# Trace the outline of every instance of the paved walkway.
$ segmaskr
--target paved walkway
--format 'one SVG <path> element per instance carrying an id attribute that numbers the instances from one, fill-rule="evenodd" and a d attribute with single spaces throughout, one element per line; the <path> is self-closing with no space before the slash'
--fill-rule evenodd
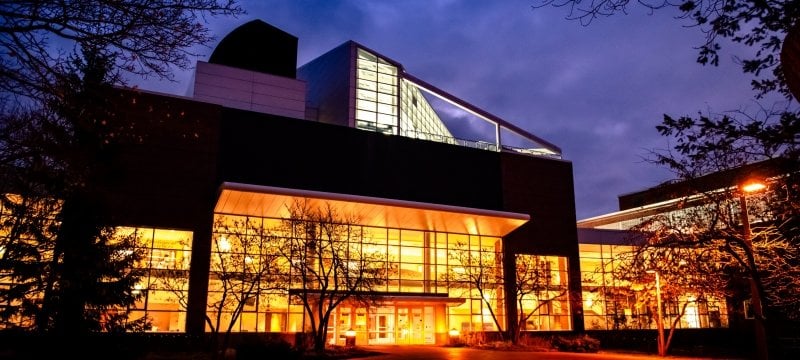
<path id="1" fill-rule="evenodd" d="M 571 359 L 594 360 L 610 360 L 614 359 L 627 360 L 634 360 L 638 359 L 647 360 L 665 359 L 680 360 L 709 360 L 713 358 L 667 356 L 664 358 L 654 355 L 630 354 L 624 353 L 604 352 L 587 354 L 581 353 L 551 352 L 498 351 L 494 350 L 485 350 L 466 348 L 456 348 L 437 346 L 366 346 L 362 349 L 378 352 L 382 355 L 372 356 L 365 359 L 374 360 L 492 360 L 498 359 L 507 360 L 564 360 Z M 719 357 L 712 360 L 721 360 Z"/>

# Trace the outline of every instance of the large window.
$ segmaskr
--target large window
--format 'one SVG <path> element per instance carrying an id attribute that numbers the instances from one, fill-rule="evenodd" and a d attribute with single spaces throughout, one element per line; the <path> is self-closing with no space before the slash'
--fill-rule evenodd
<path id="1" fill-rule="evenodd" d="M 212 331 L 212 327 L 224 332 L 230 325 L 233 331 L 264 332 L 302 331 L 302 307 L 288 303 L 285 277 L 288 273 L 288 266 L 279 255 L 277 234 L 281 223 L 278 219 L 229 215 L 216 215 L 214 224 L 207 304 L 207 315 L 212 324 L 207 324 L 207 331 Z"/>
<path id="2" fill-rule="evenodd" d="M 401 81 L 402 98 L 402 102 L 400 122 L 400 127 L 402 135 L 409 137 L 429 140 L 433 141 L 455 143 L 453 136 L 439 117 L 435 111 L 417 87 L 407 81 Z"/>
<path id="3" fill-rule="evenodd" d="M 633 329 L 656 329 L 657 319 L 654 295 L 644 293 L 653 290 L 653 286 L 632 283 L 615 278 L 614 271 L 620 264 L 620 257 L 634 249 L 630 246 L 624 245 L 592 244 L 580 244 L 580 257 L 582 277 L 582 292 L 585 328 L 590 330 Z M 668 329 L 677 318 L 676 328 L 703 328 L 728 327 L 728 322 L 725 298 L 706 294 L 701 300 L 693 294 L 691 287 L 682 292 L 673 296 L 665 295 L 662 300 L 663 306 L 664 326 Z"/>
<path id="4" fill-rule="evenodd" d="M 501 241 L 498 237 L 356 225 L 356 229 L 343 248 L 356 249 L 363 253 L 377 253 L 384 254 L 376 265 L 385 270 L 378 273 L 384 276 L 373 291 L 412 296 L 431 296 L 448 299 L 448 305 L 442 315 L 443 329 L 455 328 L 466 331 L 495 330 L 496 326 L 491 316 L 492 311 L 505 327 L 502 273 L 502 265 L 500 261 Z M 225 258 L 232 267 L 224 271 L 240 274 L 244 270 L 235 268 L 237 262 L 231 260 L 235 254 L 248 263 L 265 263 L 271 260 L 265 258 L 280 251 L 279 249 L 269 250 L 270 244 L 280 244 L 282 232 L 287 230 L 283 219 L 277 218 L 216 214 L 212 250 L 212 273 L 222 265 Z M 269 288 L 261 283 L 254 286 L 261 289 L 246 302 L 241 316 L 234 322 L 233 331 L 256 331 L 297 332 L 303 330 L 303 308 L 290 297 L 292 289 L 301 286 L 313 286 L 292 275 L 284 290 Z M 208 305 L 219 303 L 230 289 L 216 275 L 210 274 L 209 279 Z M 475 283 L 452 275 L 481 271 L 492 274 L 493 282 L 480 294 Z M 299 256 L 274 262 L 274 272 L 288 272 L 288 261 L 306 261 Z M 468 258 L 482 259 L 483 263 L 459 261 L 452 255 L 455 248 L 465 252 Z M 231 319 L 235 309 L 232 305 L 222 307 L 223 318 L 220 323 Z M 256 245 L 265 250 L 249 251 L 245 248 Z M 215 310 L 210 308 L 209 315 Z"/>
<path id="5" fill-rule="evenodd" d="M 517 294 L 518 310 L 521 322 L 521 330 L 530 331 L 571 330 L 571 321 L 568 291 L 568 270 L 567 265 L 568 261 L 566 257 L 531 255 L 516 255 Z"/>
<path id="6" fill-rule="evenodd" d="M 187 231 L 147 228 L 138 228 L 123 227 L 116 229 L 119 235 L 135 235 L 137 250 L 143 253 L 142 259 L 135 267 L 145 270 L 144 275 L 140 281 L 135 287 L 134 292 L 141 295 L 140 299 L 129 309 L 123 309 L 129 312 L 129 322 L 144 318 L 149 322 L 148 330 L 155 332 L 180 332 L 185 331 L 186 304 L 188 299 L 188 279 L 191 254 L 192 232 Z"/>
<path id="7" fill-rule="evenodd" d="M 398 131 L 398 69 L 386 61 L 362 49 L 358 49 L 356 84 L 356 106 L 355 113 L 356 127 L 362 129 L 397 135 Z"/>

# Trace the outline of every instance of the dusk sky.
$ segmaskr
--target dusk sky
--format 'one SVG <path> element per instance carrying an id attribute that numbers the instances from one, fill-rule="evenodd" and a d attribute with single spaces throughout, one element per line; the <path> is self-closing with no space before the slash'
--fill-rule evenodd
<path id="1" fill-rule="evenodd" d="M 660 137 L 655 129 L 665 113 L 676 116 L 695 115 L 699 111 L 721 112 L 755 106 L 748 80 L 732 61 L 735 46 L 724 48 L 720 67 L 703 67 L 695 62 L 696 48 L 704 39 L 702 31 L 674 18 L 677 13 L 666 10 L 651 16 L 636 6 L 630 13 L 596 20 L 588 26 L 565 19 L 568 9 L 551 7 L 532 10 L 533 1 L 465 1 L 443 0 L 395 1 L 240 1 L 247 14 L 238 18 L 210 19 L 210 27 L 219 40 L 238 25 L 258 18 L 299 38 L 298 66 L 350 39 L 403 64 L 407 72 L 561 147 L 564 159 L 573 163 L 577 217 L 581 219 L 616 211 L 618 195 L 651 187 L 673 177 L 668 171 L 642 161 L 650 149 L 669 147 L 667 139 Z M 176 82 L 132 81 L 145 89 L 185 95 L 189 84 L 190 72 L 178 72 Z M 211 47 L 198 49 L 201 61 L 207 61 L 215 43 Z"/>

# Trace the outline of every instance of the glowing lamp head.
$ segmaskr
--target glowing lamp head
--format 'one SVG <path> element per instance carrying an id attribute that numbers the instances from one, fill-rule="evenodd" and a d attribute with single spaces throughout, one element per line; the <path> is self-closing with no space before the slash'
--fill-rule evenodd
<path id="1" fill-rule="evenodd" d="M 657 272 L 657 271 L 653 269 L 649 269 L 645 271 L 646 273 L 651 274 L 656 274 Z"/>
<path id="2" fill-rule="evenodd" d="M 345 336 L 348 337 L 355 337 L 356 335 L 356 331 L 351 328 L 345 331 Z"/>
<path id="3" fill-rule="evenodd" d="M 744 192 L 749 193 L 760 191 L 766 188 L 766 186 L 763 182 L 755 181 L 749 181 L 741 186 L 741 190 Z"/>
<path id="4" fill-rule="evenodd" d="M 461 334 L 460 333 L 457 329 L 453 328 L 450 330 L 449 331 L 449 335 L 452 337 L 457 337 Z"/>
<path id="5" fill-rule="evenodd" d="M 218 250 L 221 252 L 229 252 L 231 249 L 231 244 L 228 239 L 224 236 L 221 236 L 218 241 L 217 244 Z"/>

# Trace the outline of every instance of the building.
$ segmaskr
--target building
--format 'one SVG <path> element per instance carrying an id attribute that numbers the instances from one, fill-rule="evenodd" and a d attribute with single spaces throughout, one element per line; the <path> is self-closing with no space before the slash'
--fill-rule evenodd
<path id="1" fill-rule="evenodd" d="M 647 312 L 641 299 L 646 291 L 640 284 L 630 284 L 613 277 L 613 270 L 619 263 L 620 254 L 630 253 L 635 246 L 638 234 L 630 230 L 648 219 L 658 216 L 676 220 L 701 215 L 715 204 L 723 204 L 735 222 L 725 226 L 739 227 L 741 206 L 738 187 L 754 178 L 766 180 L 781 173 L 776 161 L 766 161 L 708 174 L 689 181 L 670 181 L 655 187 L 619 196 L 619 211 L 577 221 L 583 284 L 584 318 L 586 329 L 608 330 L 623 329 L 655 329 L 654 313 Z M 749 299 L 741 289 L 727 289 L 728 296 L 710 298 L 702 302 L 694 301 L 691 289 L 686 289 L 686 293 L 670 298 L 665 298 L 665 324 L 668 328 L 686 304 L 685 312 L 676 324 L 679 329 L 728 328 L 746 328 L 743 322 L 746 318 L 752 318 L 752 314 L 747 314 Z M 762 206 L 753 198 L 751 206 Z"/>
<path id="2" fill-rule="evenodd" d="M 297 38 L 258 20 L 235 29 L 220 42 L 208 62 L 198 62 L 189 97 L 123 90 L 112 94 L 120 109 L 118 122 L 134 124 L 129 131 L 140 135 L 137 141 L 121 142 L 118 162 L 125 165 L 117 183 L 102 191 L 122 233 L 135 235 L 147 257 L 140 265 L 150 273 L 136 289 L 145 295 L 129 312 L 134 319 L 145 316 L 152 321 L 151 331 L 200 333 L 210 330 L 204 316 L 229 321 L 234 311 L 225 306 L 214 308 L 226 292 L 217 274 L 222 259 L 238 256 L 244 264 L 265 263 L 265 255 L 242 248 L 244 240 L 262 243 L 274 239 L 266 234 L 287 221 L 292 204 L 303 203 L 332 209 L 356 219 L 349 223 L 361 235 L 347 240 L 349 246 L 357 242 L 361 253 L 382 253 L 380 280 L 368 291 L 381 300 L 369 306 L 351 301 L 338 305 L 328 326 L 332 343 L 340 340 L 346 330 L 355 330 L 359 344 L 441 344 L 452 329 L 469 334 L 508 328 L 522 312 L 531 315 L 524 320 L 525 331 L 581 331 L 583 327 L 580 277 L 571 163 L 562 159 L 558 147 L 407 73 L 401 64 L 351 40 L 297 69 Z M 293 297 L 309 286 L 292 279 L 285 287 L 248 295 L 233 331 L 296 333 L 306 329 L 311 318 Z M 459 139 L 430 105 L 436 98 L 483 120 L 492 130 L 487 139 Z M 531 256 L 547 273 L 547 289 L 515 300 L 515 260 Z M 473 270 L 494 274 L 492 285 L 478 292 L 474 284 L 451 276 Z M 451 254 L 458 249 L 489 261 L 476 266 L 459 260 Z"/>

